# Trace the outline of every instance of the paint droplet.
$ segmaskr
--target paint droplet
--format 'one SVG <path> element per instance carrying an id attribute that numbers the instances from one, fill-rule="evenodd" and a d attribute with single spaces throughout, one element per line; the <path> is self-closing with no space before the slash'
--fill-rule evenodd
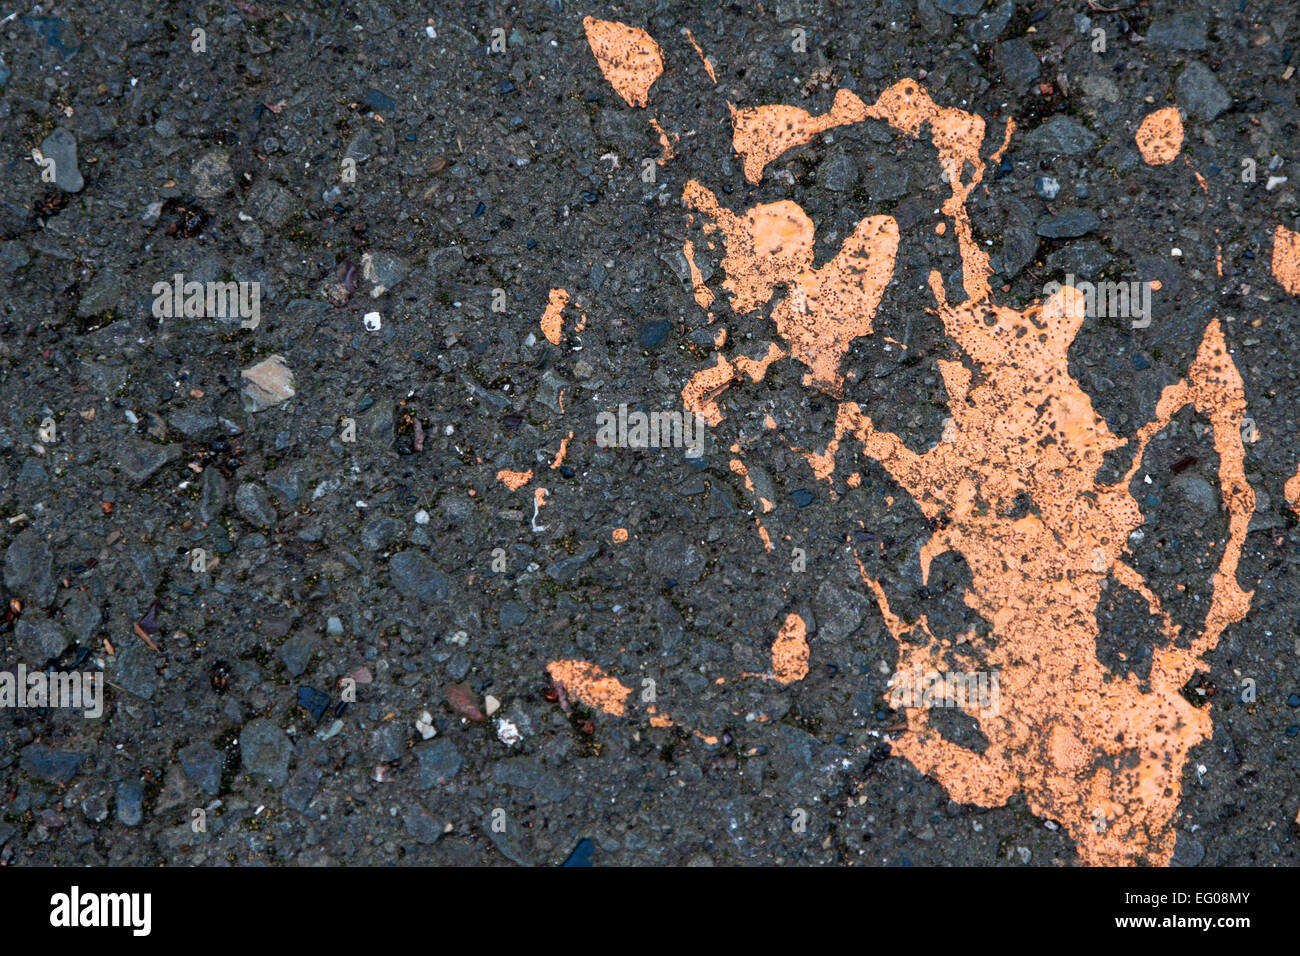
<path id="1" fill-rule="evenodd" d="M 1144 161 L 1150 165 L 1164 165 L 1174 160 L 1178 155 L 1183 142 L 1184 134 L 1182 119 L 1176 106 L 1171 106 L 1151 113 L 1143 119 L 1135 136 L 1136 143 Z"/>
<path id="2" fill-rule="evenodd" d="M 583 23 L 591 49 L 605 78 L 620 96 L 631 106 L 644 107 L 648 105 L 649 90 L 663 72 L 663 61 L 660 49 L 654 39 L 643 30 L 617 22 L 601 20 L 588 16 Z"/>

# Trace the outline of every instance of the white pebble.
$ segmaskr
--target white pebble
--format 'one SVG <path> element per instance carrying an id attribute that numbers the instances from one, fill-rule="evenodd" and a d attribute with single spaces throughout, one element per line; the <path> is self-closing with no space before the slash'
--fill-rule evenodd
<path id="1" fill-rule="evenodd" d="M 519 731 L 516 725 L 507 719 L 502 719 L 497 722 L 497 729 L 498 737 L 506 746 L 510 747 L 522 740 L 522 736 Z"/>

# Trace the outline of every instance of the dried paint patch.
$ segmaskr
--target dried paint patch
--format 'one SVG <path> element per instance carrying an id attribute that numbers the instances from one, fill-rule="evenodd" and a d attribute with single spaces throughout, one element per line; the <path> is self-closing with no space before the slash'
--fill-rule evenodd
<path id="1" fill-rule="evenodd" d="M 590 662 L 579 660 L 559 660 L 547 664 L 547 670 L 552 679 L 563 684 L 567 693 L 587 706 L 614 716 L 624 716 L 626 712 L 626 700 L 633 691 L 615 678 L 606 675 L 601 668 Z"/>
<path id="2" fill-rule="evenodd" d="M 838 455 L 867 456 L 881 465 L 937 529 L 920 553 L 924 581 L 934 558 L 950 550 L 964 559 L 973 580 L 965 602 L 989 623 L 989 637 L 934 635 L 924 614 L 910 624 L 891 611 L 883 586 L 858 565 L 898 646 L 898 670 L 963 671 L 971 666 L 950 656 L 958 643 L 986 669 L 999 671 L 1002 708 L 998 714 L 970 710 L 987 742 L 984 751 L 970 750 L 942 737 L 923 708 L 907 708 L 908 724 L 893 747 L 961 802 L 996 807 L 1020 791 L 1033 812 L 1064 824 L 1084 862 L 1094 864 L 1169 863 L 1188 752 L 1211 734 L 1210 711 L 1197 709 L 1180 694 L 1228 626 L 1246 616 L 1252 597 L 1237 582 L 1237 568 L 1255 499 L 1244 473 L 1245 392 L 1217 321 L 1210 323 L 1185 378 L 1163 390 L 1153 419 L 1130 440 L 1114 435 L 1070 373 L 1068 352 L 1084 319 L 1083 299 L 1070 287 L 1020 310 L 991 302 L 989 257 L 974 235 L 965 201 L 985 173 L 983 117 L 936 104 L 914 79 L 889 86 L 870 106 L 847 89 L 837 92 L 832 109 L 820 117 L 788 104 L 732 109 L 733 146 L 743 159 L 746 179 L 758 185 L 768 163 L 832 127 L 875 118 L 912 138 L 929 137 L 950 192 L 941 209 L 959 245 L 964 302 L 949 302 L 940 273 L 929 275 L 937 313 L 963 360 L 939 362 L 953 417 L 941 443 L 918 454 L 898 436 L 878 430 L 862 406 L 841 401 L 826 451 L 809 455 L 819 477 L 832 482 Z M 805 366 L 804 385 L 838 395 L 843 357 L 854 338 L 869 335 L 883 289 L 893 276 L 899 229 L 890 216 L 864 218 L 830 263 L 813 270 L 813 223 L 800 207 L 787 200 L 732 212 L 703 184 L 691 181 L 682 196 L 725 241 L 724 284 L 735 314 L 770 313 L 787 354 Z M 1183 635 L 1127 558 L 1130 536 L 1145 520 L 1129 488 L 1149 442 L 1188 406 L 1210 421 L 1228 525 L 1203 624 L 1197 634 Z M 1112 582 L 1135 593 L 1160 621 L 1165 642 L 1154 650 L 1148 681 L 1114 674 L 1096 658 L 1101 590 Z M 728 389 L 767 370 L 716 354 L 716 363 L 693 376 L 682 391 L 683 404 L 715 425 L 724 417 L 720 399 Z M 1274 272 L 1288 291 L 1300 291 L 1300 236 L 1280 228 L 1275 239 Z M 773 672 L 793 674 L 805 665 L 796 624 L 788 619 L 774 646 Z M 1142 136 L 1154 159 L 1176 155 L 1173 113 L 1149 121 Z M 1111 485 L 1098 481 L 1106 454 L 1133 441 L 1131 471 Z M 995 162 L 1007 149 L 1014 124 L 1008 123 Z"/>
<path id="3" fill-rule="evenodd" d="M 563 289 L 550 289 L 547 305 L 541 318 L 539 324 L 542 331 L 547 340 L 553 345 L 560 345 L 563 320 L 563 311 L 569 300 L 569 293 Z"/>
<path id="4" fill-rule="evenodd" d="M 522 471 L 515 471 L 503 469 L 497 472 L 496 478 L 510 490 L 515 491 L 522 487 L 532 480 L 533 474 L 532 470 Z"/>
<path id="5" fill-rule="evenodd" d="M 772 671 L 773 677 L 778 683 L 789 684 L 803 679 L 808 675 L 810 651 L 807 639 L 807 624 L 799 614 L 791 613 L 786 618 L 771 649 Z"/>
<path id="6" fill-rule="evenodd" d="M 1293 511 L 1300 515 L 1300 469 L 1285 483 L 1284 492 L 1285 499 Z"/>
<path id="7" fill-rule="evenodd" d="M 659 46 L 651 36 L 643 30 L 617 22 L 601 20 L 588 16 L 583 23 L 591 49 L 605 78 L 619 95 L 631 106 L 644 107 L 648 105 L 649 90 L 663 72 L 663 61 Z"/>
<path id="8" fill-rule="evenodd" d="M 1152 166 L 1167 164 L 1177 157 L 1181 149 L 1184 136 L 1183 122 L 1177 106 L 1172 106 L 1152 112 L 1143 119 L 1135 136 L 1137 146 L 1145 162 Z"/>
<path id="9" fill-rule="evenodd" d="M 1292 295 L 1300 295 L 1300 234 L 1279 225 L 1275 229 L 1271 267 L 1274 276 L 1287 292 Z"/>

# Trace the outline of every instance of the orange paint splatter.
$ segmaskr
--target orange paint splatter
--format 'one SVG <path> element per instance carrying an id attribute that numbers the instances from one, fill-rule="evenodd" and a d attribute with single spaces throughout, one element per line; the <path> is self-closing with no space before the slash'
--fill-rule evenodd
<path id="1" fill-rule="evenodd" d="M 657 165 L 664 165 L 676 155 L 668 135 L 663 129 L 656 119 L 652 118 L 648 121 L 658 135 L 662 152 L 660 157 L 657 161 Z"/>
<path id="2" fill-rule="evenodd" d="M 1290 295 L 1300 295 L 1300 234 L 1279 225 L 1275 228 L 1272 258 L 1272 272 L 1276 279 Z"/>
<path id="3" fill-rule="evenodd" d="M 1285 499 L 1292 510 L 1300 514 L 1300 469 L 1298 469 L 1296 474 L 1287 481 L 1284 487 L 1284 493 Z"/>
<path id="4" fill-rule="evenodd" d="M 758 184 L 768 163 L 832 127 L 874 118 L 915 139 L 928 132 L 950 192 L 941 209 L 957 239 L 965 301 L 949 302 L 940 273 L 929 276 L 937 315 L 963 358 L 938 362 L 952 416 L 942 441 L 923 453 L 913 452 L 899 436 L 878 430 L 862 406 L 841 401 L 825 453 L 805 453 L 819 478 L 831 481 L 841 442 L 852 442 L 883 467 L 936 529 L 920 550 L 923 582 L 936 556 L 955 551 L 972 575 L 965 602 L 990 624 L 988 640 L 967 629 L 955 640 L 932 634 L 925 614 L 908 623 L 892 613 L 883 586 L 858 565 L 897 644 L 898 671 L 982 668 L 999 674 L 1005 712 L 969 708 L 987 743 L 979 752 L 944 738 L 922 707 L 911 707 L 894 749 L 962 802 L 997 807 L 1020 791 L 1032 812 L 1063 823 L 1085 864 L 1169 863 L 1188 752 L 1211 734 L 1210 712 L 1193 706 L 1181 693 L 1227 627 L 1245 617 L 1253 595 L 1237 582 L 1237 569 L 1255 500 L 1244 473 L 1244 388 L 1217 321 L 1210 322 L 1184 379 L 1163 389 L 1153 419 L 1130 440 L 1114 435 L 1070 372 L 1068 352 L 1084 320 L 1084 299 L 1070 286 L 1020 310 L 991 302 L 989 255 L 975 239 L 965 202 L 983 175 L 984 118 L 936 104 L 914 79 L 889 86 L 872 105 L 841 89 L 830 111 L 818 117 L 788 104 L 732 109 L 733 142 L 749 182 Z M 888 215 L 864 218 L 828 264 L 813 269 L 814 225 L 797 203 L 785 200 L 732 212 L 704 185 L 692 180 L 682 194 L 687 206 L 703 215 L 705 232 L 722 231 L 726 254 L 722 264 L 732 312 L 770 314 L 785 349 L 807 369 L 803 384 L 837 396 L 842 383 L 841 365 L 853 339 L 869 335 L 884 288 L 892 277 L 899 240 L 897 223 Z M 1149 442 L 1188 406 L 1210 421 L 1227 529 L 1200 633 L 1183 635 L 1127 558 L 1130 536 L 1145 520 L 1129 489 Z M 1164 642 L 1154 649 L 1148 679 L 1113 673 L 1097 659 L 1101 589 L 1111 580 L 1139 596 L 1160 620 Z M 714 425 L 723 419 L 720 397 L 729 387 L 767 371 L 720 355 L 682 389 L 682 403 Z M 1175 114 L 1144 121 L 1138 142 L 1148 163 L 1176 157 Z M 1300 236 L 1279 227 L 1275 237 L 1274 273 L 1287 290 L 1300 295 Z M 1106 455 L 1132 441 L 1130 472 L 1110 485 L 1098 481 Z M 949 656 L 957 642 L 979 662 Z M 1015 128 L 1008 122 L 1000 156 Z M 749 477 L 738 457 L 731 470 Z M 794 632 L 785 639 L 798 658 Z M 1287 492 L 1300 494 L 1300 474 Z"/>
<path id="5" fill-rule="evenodd" d="M 532 480 L 533 472 L 531 469 L 526 471 L 513 471 L 504 469 L 497 472 L 496 479 L 506 486 L 510 491 L 515 491 L 522 487 Z"/>
<path id="6" fill-rule="evenodd" d="M 551 289 L 548 298 L 548 303 L 539 324 L 547 340 L 553 345 L 559 345 L 561 340 L 563 311 L 569 300 L 569 293 L 563 289 Z"/>
<path id="7" fill-rule="evenodd" d="M 683 243 L 683 254 L 689 267 L 695 301 L 703 309 L 709 309 L 714 300 L 713 293 L 705 285 L 702 274 L 694 259 L 694 243 L 688 239 Z"/>
<path id="8" fill-rule="evenodd" d="M 1181 149 L 1184 137 L 1182 118 L 1176 106 L 1171 106 L 1150 113 L 1142 121 L 1135 135 L 1136 144 L 1143 159 L 1147 164 L 1155 166 L 1169 163 L 1177 157 Z"/>
<path id="9" fill-rule="evenodd" d="M 629 537 L 628 529 L 623 527 L 620 527 L 613 529 L 611 536 L 613 543 L 624 543 L 628 541 Z"/>
<path id="10" fill-rule="evenodd" d="M 807 624 L 799 614 L 791 613 L 786 618 L 771 649 L 772 675 L 778 683 L 789 684 L 803 679 L 808 675 L 810 651 L 807 639 Z"/>
<path id="11" fill-rule="evenodd" d="M 746 179 L 757 185 L 766 165 L 791 148 L 808 143 L 822 132 L 843 125 L 860 122 L 868 117 L 867 109 L 862 100 L 849 90 L 837 91 L 831 111 L 820 116 L 814 116 L 801 108 L 787 105 L 766 105 L 738 110 L 730 105 L 733 128 L 733 148 L 743 157 Z"/>
<path id="12" fill-rule="evenodd" d="M 966 355 L 966 361 L 939 361 L 953 419 L 943 442 L 924 454 L 913 453 L 898 436 L 878 431 L 856 403 L 842 402 L 825 453 L 803 452 L 818 477 L 830 481 L 841 440 L 851 437 L 907 491 L 928 519 L 946 521 L 920 552 L 923 580 L 937 554 L 956 550 L 970 567 L 974 583 L 965 600 L 992 625 L 992 640 L 981 650 L 985 669 L 998 670 L 1008 714 L 973 712 L 988 743 L 983 754 L 957 746 L 930 727 L 926 710 L 913 709 L 896 749 L 961 801 L 994 807 L 1021 790 L 1035 812 L 1064 823 L 1086 863 L 1168 862 L 1186 753 L 1209 734 L 1209 716 L 1185 701 L 1180 692 L 1225 627 L 1243 617 L 1251 601 L 1234 576 L 1254 498 L 1245 478 L 1240 432 L 1245 395 L 1216 321 L 1210 325 L 1186 380 L 1165 390 L 1155 420 L 1138 433 L 1135 470 L 1148 441 L 1188 404 L 1212 421 L 1230 527 L 1203 632 L 1180 648 L 1171 641 L 1157 652 L 1148 684 L 1110 674 L 1096 657 L 1096 611 L 1103 583 L 1109 575 L 1157 607 L 1156 598 L 1123 559 L 1130 535 L 1143 521 L 1126 479 L 1109 486 L 1095 482 L 1105 454 L 1120 445 L 1069 372 L 1067 352 L 1085 316 L 1082 297 L 1072 287 L 1020 311 L 990 303 L 988 255 L 975 242 L 964 202 L 985 169 L 979 155 L 985 125 L 979 116 L 937 106 L 913 81 L 901 81 L 868 107 L 842 90 L 831 113 L 816 118 L 793 106 L 733 111 L 734 145 L 746 158 L 746 175 L 757 183 L 767 162 L 832 125 L 875 116 L 913 137 L 928 125 L 952 193 L 942 208 L 957 236 L 966 302 L 949 303 L 938 272 L 929 281 L 946 333 Z M 723 262 L 733 312 L 746 313 L 766 307 L 780 285 L 791 291 L 770 312 L 791 353 L 810 370 L 803 383 L 835 394 L 841 381 L 840 364 L 853 337 L 869 335 L 880 292 L 892 276 L 898 234 L 892 219 L 860 223 L 855 268 L 833 275 L 832 309 L 818 310 L 822 275 L 811 273 L 812 222 L 788 200 L 733 214 L 698 183 L 688 183 L 683 198 L 725 234 L 727 255 Z M 909 626 L 889 612 L 883 589 L 869 579 L 898 648 L 900 670 L 952 670 L 958 665 L 945 659 L 952 644 L 931 634 L 924 616 Z M 1020 494 L 1034 502 L 1030 513 L 1014 517 Z M 739 361 L 719 358 L 719 366 L 736 372 Z"/>
<path id="13" fill-rule="evenodd" d="M 605 78 L 619 95 L 631 106 L 644 108 L 648 103 L 649 90 L 663 72 L 663 59 L 659 46 L 650 35 L 643 30 L 617 22 L 601 20 L 587 15 L 583 23 L 591 49 Z"/>
<path id="14" fill-rule="evenodd" d="M 700 46 L 696 41 L 689 29 L 684 29 L 683 31 L 691 45 L 701 60 L 710 79 L 716 86 L 717 78 L 713 65 L 709 59 L 705 56 Z"/>
<path id="15" fill-rule="evenodd" d="M 727 253 L 722 264 L 729 277 L 723 285 L 731 294 L 730 306 L 737 314 L 750 311 L 770 300 L 778 283 L 787 282 L 791 290 L 772 311 L 779 333 L 790 345 L 790 354 L 809 369 L 803 382 L 837 393 L 842 380 L 838 367 L 853 340 L 872 331 L 872 318 L 892 273 L 899 240 L 897 222 L 888 215 L 864 218 L 831 261 L 813 270 L 814 225 L 799 206 L 788 200 L 758 206 L 741 217 L 720 206 L 715 195 L 693 179 L 685 187 L 684 198 L 689 206 L 707 215 L 706 231 L 723 230 Z"/>
<path id="16" fill-rule="evenodd" d="M 683 388 L 682 399 L 685 409 L 701 417 L 709 424 L 715 426 L 722 421 L 723 415 L 716 401 L 717 394 L 725 388 L 735 377 L 735 369 L 720 353 L 717 366 L 695 373 Z"/>
<path id="17" fill-rule="evenodd" d="M 574 432 L 570 431 L 566 438 L 562 439 L 560 447 L 553 462 L 550 466 L 552 470 L 561 466 L 566 456 L 569 442 L 572 440 Z"/>
<path id="18" fill-rule="evenodd" d="M 624 716 L 626 712 L 626 700 L 633 691 L 615 678 L 606 675 L 601 668 L 590 662 L 579 660 L 559 660 L 547 664 L 547 670 L 552 679 L 563 683 L 567 693 L 585 705 L 613 716 Z"/>

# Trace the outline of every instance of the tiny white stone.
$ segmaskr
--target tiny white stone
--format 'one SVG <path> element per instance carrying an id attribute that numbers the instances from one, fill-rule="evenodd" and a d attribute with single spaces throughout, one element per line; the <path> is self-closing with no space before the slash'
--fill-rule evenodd
<path id="1" fill-rule="evenodd" d="M 1182 257 L 1182 251 L 1179 247 L 1174 247 L 1171 251 L 1171 255 L 1174 257 Z"/>
<path id="2" fill-rule="evenodd" d="M 522 740 L 522 736 L 519 731 L 516 725 L 507 719 L 502 719 L 497 722 L 497 729 L 498 737 L 506 746 L 510 747 Z"/>
<path id="3" fill-rule="evenodd" d="M 363 321 L 367 330 L 374 331 L 380 330 L 382 326 L 382 318 L 380 312 L 368 312 L 364 317 Z"/>
<path id="4" fill-rule="evenodd" d="M 430 517 L 427 511 L 421 509 L 415 513 L 414 519 L 417 524 L 422 525 L 428 524 Z"/>
<path id="5" fill-rule="evenodd" d="M 428 740 L 436 735 L 436 729 L 433 724 L 433 718 L 427 710 L 422 712 L 415 724 L 417 730 L 423 739 Z"/>
<path id="6" fill-rule="evenodd" d="M 485 698 L 485 710 L 487 717 L 492 715 L 500 708 L 500 701 L 492 695 L 487 695 Z"/>

